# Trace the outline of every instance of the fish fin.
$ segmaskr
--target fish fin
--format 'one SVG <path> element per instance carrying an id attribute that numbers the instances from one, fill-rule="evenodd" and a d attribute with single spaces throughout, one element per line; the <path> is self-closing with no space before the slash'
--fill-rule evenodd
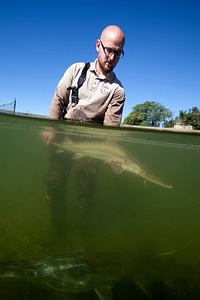
<path id="1" fill-rule="evenodd" d="M 121 174 L 122 173 L 124 169 L 119 165 L 115 164 L 111 165 L 111 167 L 114 173 L 117 174 Z"/>
<path id="2" fill-rule="evenodd" d="M 72 140 L 70 138 L 66 137 L 65 138 L 63 144 L 66 145 L 73 144 Z"/>
<path id="3" fill-rule="evenodd" d="M 56 150 L 56 153 L 59 154 L 64 152 L 65 151 L 58 149 L 60 150 Z"/>
<path id="4" fill-rule="evenodd" d="M 76 153 L 73 157 L 74 160 L 82 158 L 84 155 L 81 153 Z"/>
<path id="5" fill-rule="evenodd" d="M 60 151 L 64 152 L 64 150 L 61 150 L 62 149 L 63 149 L 69 145 L 73 143 L 68 137 L 65 137 L 64 142 L 62 144 L 58 144 L 60 143 L 54 142 L 53 145 L 54 145 L 59 148 L 60 148 L 60 150 L 57 150 L 56 152 L 59 153 L 58 151 Z"/>
<path id="6" fill-rule="evenodd" d="M 111 300 L 113 299 L 112 294 L 112 286 L 102 286 L 104 287 L 96 288 L 95 291 L 98 296 L 100 300 Z"/>
<path id="7" fill-rule="evenodd" d="M 124 170 L 122 166 L 116 161 L 112 159 L 107 159 L 105 163 L 111 166 L 112 169 L 115 174 L 121 174 L 123 171 Z"/>

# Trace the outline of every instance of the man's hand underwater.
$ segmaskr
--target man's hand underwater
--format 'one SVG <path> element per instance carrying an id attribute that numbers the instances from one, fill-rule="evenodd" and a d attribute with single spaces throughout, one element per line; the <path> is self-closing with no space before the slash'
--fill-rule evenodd
<path id="1" fill-rule="evenodd" d="M 55 134 L 54 131 L 48 128 L 48 131 L 47 129 L 42 131 L 41 134 L 40 134 L 43 139 L 47 145 L 51 144 L 55 138 Z"/>

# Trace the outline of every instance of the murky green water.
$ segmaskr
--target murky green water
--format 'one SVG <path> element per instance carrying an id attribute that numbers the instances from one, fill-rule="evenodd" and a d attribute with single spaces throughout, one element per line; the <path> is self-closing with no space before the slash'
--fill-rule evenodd
<path id="1" fill-rule="evenodd" d="M 100 267 L 102 278 L 108 274 L 107 264 L 111 267 L 117 279 L 114 283 L 112 299 L 159 299 L 199 299 L 200 295 L 198 280 L 200 271 L 200 184 L 200 134 L 167 132 L 125 128 L 110 128 L 12 116 L 0 114 L 0 123 L 0 261 L 5 263 L 24 261 L 31 262 L 36 260 L 40 261 L 50 256 L 62 253 L 73 253 L 80 250 L 95 255 L 92 264 Z M 105 142 L 105 148 L 109 145 L 122 148 L 151 174 L 174 187 L 166 188 L 130 172 L 115 174 L 109 164 L 99 160 L 82 157 L 76 159 L 72 153 L 57 151 L 56 146 L 46 145 L 40 134 L 45 130 L 55 132 L 56 140 L 61 143 L 66 137 L 74 143 L 96 142 L 98 150 L 99 142 Z M 0 277 L 0 299 L 7 299 L 68 299 L 100 299 L 92 288 L 86 292 L 69 293 L 50 288 L 37 278 L 15 277 Z M 64 161 L 61 173 L 57 172 L 57 163 Z M 105 254 L 105 262 L 98 259 L 98 253 Z M 110 259 L 117 253 L 120 259 Z M 63 189 L 57 184 L 61 179 Z M 138 287 L 141 295 L 136 297 Z"/>

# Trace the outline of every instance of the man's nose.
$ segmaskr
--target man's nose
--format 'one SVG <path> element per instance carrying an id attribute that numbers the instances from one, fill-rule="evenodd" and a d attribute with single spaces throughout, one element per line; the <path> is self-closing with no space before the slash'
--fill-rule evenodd
<path id="1" fill-rule="evenodd" d="M 116 55 L 113 51 L 109 56 L 110 60 L 112 60 L 112 61 L 116 59 L 117 56 Z"/>

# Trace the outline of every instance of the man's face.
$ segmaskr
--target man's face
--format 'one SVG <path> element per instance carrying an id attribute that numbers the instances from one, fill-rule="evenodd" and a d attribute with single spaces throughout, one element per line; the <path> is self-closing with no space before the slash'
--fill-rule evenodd
<path id="1" fill-rule="evenodd" d="M 118 44 L 111 41 L 106 41 L 106 38 L 104 42 L 104 40 L 97 40 L 96 44 L 96 48 L 98 53 L 98 62 L 103 74 L 107 75 L 106 74 L 112 71 L 118 62 L 119 61 L 122 49 Z"/>

